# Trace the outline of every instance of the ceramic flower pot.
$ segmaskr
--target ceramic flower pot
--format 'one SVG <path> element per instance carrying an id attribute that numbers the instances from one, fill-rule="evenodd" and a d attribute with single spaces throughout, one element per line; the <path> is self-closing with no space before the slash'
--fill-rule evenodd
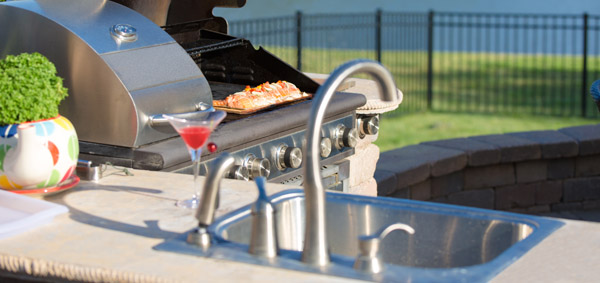
<path id="1" fill-rule="evenodd" d="M 73 173 L 75 169 L 79 152 L 78 141 L 74 127 L 68 119 L 59 115 L 55 118 L 5 126 L 0 126 L 0 188 L 8 190 L 14 190 L 53 187 L 69 178 Z"/>

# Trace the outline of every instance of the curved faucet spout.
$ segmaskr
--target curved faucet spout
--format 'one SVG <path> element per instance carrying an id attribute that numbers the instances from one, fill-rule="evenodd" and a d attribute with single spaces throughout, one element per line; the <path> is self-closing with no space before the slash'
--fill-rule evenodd
<path id="1" fill-rule="evenodd" d="M 199 206 L 195 215 L 199 222 L 199 226 L 208 226 L 213 223 L 216 210 L 219 205 L 219 200 L 218 196 L 220 188 L 220 184 L 221 180 L 232 167 L 234 165 L 235 159 L 230 153 L 224 152 L 211 163 L 212 168 L 208 173 L 206 179 Z"/>
<path id="2" fill-rule="evenodd" d="M 398 92 L 392 76 L 380 63 L 371 60 L 359 59 L 345 63 L 337 68 L 317 91 L 314 96 L 306 136 L 306 147 L 304 151 L 307 155 L 303 170 L 304 177 L 305 209 L 306 217 L 305 238 L 302 256 L 302 261 L 312 265 L 322 266 L 327 265 L 330 261 L 327 240 L 325 218 L 326 214 L 325 201 L 325 190 L 320 177 L 320 158 L 319 143 L 321 136 L 321 129 L 328 105 L 336 90 L 346 78 L 358 73 L 365 73 L 370 74 L 379 86 L 380 94 L 385 101 L 398 101 Z"/>

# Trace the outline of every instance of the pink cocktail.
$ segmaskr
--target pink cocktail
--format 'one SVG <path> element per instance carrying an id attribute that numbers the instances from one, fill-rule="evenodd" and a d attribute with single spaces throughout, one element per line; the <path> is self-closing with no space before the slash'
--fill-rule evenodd
<path id="1" fill-rule="evenodd" d="M 225 118 L 227 112 L 221 111 L 205 111 L 193 116 L 187 114 L 177 115 L 179 114 L 166 115 L 162 115 L 173 127 L 179 134 L 185 143 L 190 154 L 193 165 L 194 183 L 194 193 L 191 199 L 181 200 L 176 203 L 176 206 L 188 208 L 197 208 L 199 204 L 199 198 L 200 194 L 197 180 L 199 173 L 200 158 L 203 148 L 215 127 Z"/>
<path id="2" fill-rule="evenodd" d="M 191 126 L 178 130 L 179 134 L 187 145 L 189 147 L 193 149 L 197 149 L 203 147 L 208 139 L 211 133 L 211 129 L 207 127 L 197 126 Z"/>

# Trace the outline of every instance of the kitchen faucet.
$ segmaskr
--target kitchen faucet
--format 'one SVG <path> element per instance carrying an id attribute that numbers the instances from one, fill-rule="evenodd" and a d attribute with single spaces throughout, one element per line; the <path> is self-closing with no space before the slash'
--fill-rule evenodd
<path id="1" fill-rule="evenodd" d="M 234 167 L 235 158 L 230 154 L 225 152 L 215 159 L 211 164 L 212 170 L 210 169 L 206 178 L 199 206 L 196 212 L 195 216 L 199 223 L 197 228 L 188 233 L 187 240 L 188 243 L 199 246 L 204 249 L 208 249 L 211 244 L 211 237 L 207 227 L 213 223 L 216 210 L 219 205 L 219 197 L 218 197 L 221 179 Z"/>
<path id="2" fill-rule="evenodd" d="M 366 73 L 371 75 L 378 85 L 380 94 L 384 100 L 395 102 L 398 98 L 397 89 L 392 76 L 380 63 L 371 60 L 359 59 L 345 63 L 337 68 L 319 88 L 314 96 L 306 136 L 306 147 L 304 151 L 307 157 L 303 169 L 304 178 L 305 210 L 306 216 L 304 245 L 302 255 L 302 261 L 308 264 L 319 266 L 326 266 L 330 261 L 326 231 L 326 214 L 325 191 L 320 175 L 320 148 L 321 130 L 326 109 L 336 90 L 346 78 L 358 73 Z"/>

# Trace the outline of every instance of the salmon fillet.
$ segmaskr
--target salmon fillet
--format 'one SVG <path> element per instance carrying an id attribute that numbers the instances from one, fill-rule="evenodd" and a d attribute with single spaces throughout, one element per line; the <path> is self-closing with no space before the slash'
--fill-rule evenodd
<path id="1" fill-rule="evenodd" d="M 213 106 L 217 106 L 244 109 L 252 109 L 271 105 L 303 98 L 310 97 L 310 95 L 300 91 L 294 84 L 284 81 L 279 81 L 275 83 L 271 83 L 267 82 L 253 88 L 248 86 L 242 91 L 229 95 L 223 100 L 213 100 Z"/>

